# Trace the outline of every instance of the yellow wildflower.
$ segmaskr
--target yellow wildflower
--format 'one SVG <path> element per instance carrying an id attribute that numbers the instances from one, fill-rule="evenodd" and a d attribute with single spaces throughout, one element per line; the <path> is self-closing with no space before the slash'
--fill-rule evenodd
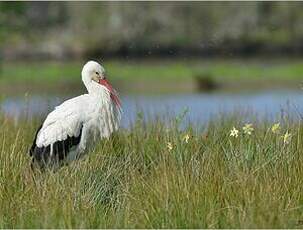
<path id="1" fill-rule="evenodd" d="M 275 134 L 278 134 L 280 131 L 280 123 L 276 123 L 271 127 L 271 131 Z"/>
<path id="2" fill-rule="evenodd" d="M 291 140 L 292 136 L 287 130 L 286 133 L 282 136 L 284 144 L 289 144 Z"/>
<path id="3" fill-rule="evenodd" d="M 251 135 L 254 130 L 254 127 L 253 129 L 252 124 L 248 123 L 249 124 L 245 124 L 245 126 L 243 128 L 244 134 Z"/>
<path id="4" fill-rule="evenodd" d="M 232 130 L 230 130 L 230 136 L 233 137 L 237 138 L 239 133 L 239 132 L 234 126 Z"/>
<path id="5" fill-rule="evenodd" d="M 183 140 L 186 142 L 184 143 L 188 143 L 190 138 L 190 136 L 191 135 L 187 134 L 183 137 Z"/>
<path id="6" fill-rule="evenodd" d="M 168 142 L 167 145 L 168 150 L 171 151 L 173 148 L 173 144 L 170 142 Z"/>

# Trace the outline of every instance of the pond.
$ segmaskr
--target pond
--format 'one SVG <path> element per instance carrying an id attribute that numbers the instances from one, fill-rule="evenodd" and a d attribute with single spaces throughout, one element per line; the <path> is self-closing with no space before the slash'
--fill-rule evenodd
<path id="1" fill-rule="evenodd" d="M 219 115 L 232 114 L 238 111 L 244 111 L 255 114 L 262 119 L 277 119 L 281 115 L 281 111 L 286 111 L 295 118 L 300 118 L 300 114 L 303 114 L 303 92 L 294 90 L 282 90 L 278 91 L 269 91 L 249 93 L 201 93 L 179 94 L 147 95 L 125 95 L 121 97 L 123 104 L 123 113 L 122 126 L 126 128 L 130 126 L 136 119 L 139 111 L 141 111 L 145 118 L 153 120 L 160 116 L 163 120 L 168 121 L 187 110 L 186 121 L 190 121 L 196 124 L 205 124 L 212 118 Z M 12 117 L 17 120 L 23 116 L 36 117 L 43 117 L 57 105 L 69 98 L 73 95 L 55 96 L 42 96 L 34 95 L 30 97 L 10 97 L 3 100 L 0 105 L 0 109 L 8 116 Z"/>

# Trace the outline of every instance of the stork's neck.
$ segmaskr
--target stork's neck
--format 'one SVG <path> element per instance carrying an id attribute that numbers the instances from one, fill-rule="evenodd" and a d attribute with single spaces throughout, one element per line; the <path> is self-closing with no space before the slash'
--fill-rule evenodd
<path id="1" fill-rule="evenodd" d="M 103 87 L 100 87 L 100 85 L 94 81 L 93 81 L 89 78 L 88 74 L 82 72 L 82 80 L 89 94 L 92 95 L 97 96 L 103 93 Z"/>

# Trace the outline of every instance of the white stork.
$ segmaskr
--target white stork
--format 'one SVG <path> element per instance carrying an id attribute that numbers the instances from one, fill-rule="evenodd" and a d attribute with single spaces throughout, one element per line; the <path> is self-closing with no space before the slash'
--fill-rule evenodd
<path id="1" fill-rule="evenodd" d="M 107 80 L 105 73 L 105 69 L 98 63 L 94 61 L 89 61 L 84 66 L 82 70 L 82 80 L 87 89 L 88 93 L 68 100 L 55 108 L 47 117 L 36 133 L 33 144 L 30 150 L 30 154 L 34 163 L 43 168 L 46 166 L 58 166 L 76 159 L 83 155 L 92 146 L 100 139 L 109 137 L 112 133 L 118 129 L 121 117 L 121 104 L 118 95 Z"/>

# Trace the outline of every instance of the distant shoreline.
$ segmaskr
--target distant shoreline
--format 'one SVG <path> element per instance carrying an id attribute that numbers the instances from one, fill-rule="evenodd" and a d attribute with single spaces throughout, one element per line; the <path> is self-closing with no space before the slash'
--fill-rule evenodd
<path id="1" fill-rule="evenodd" d="M 131 59 L 101 59 L 106 69 L 110 80 L 119 91 L 123 93 L 160 93 L 173 92 L 222 91 L 272 89 L 301 89 L 303 77 L 303 59 L 293 59 L 289 58 L 279 59 L 266 59 L 262 58 L 256 59 L 192 59 L 145 59 L 141 60 Z M 0 89 L 2 94 L 23 94 L 27 92 L 35 92 L 39 93 L 50 92 L 56 93 L 63 92 L 71 93 L 77 91 L 83 91 L 80 74 L 83 61 L 72 61 L 59 62 L 51 61 L 29 62 L 3 62 L 1 66 L 0 75 Z"/>

